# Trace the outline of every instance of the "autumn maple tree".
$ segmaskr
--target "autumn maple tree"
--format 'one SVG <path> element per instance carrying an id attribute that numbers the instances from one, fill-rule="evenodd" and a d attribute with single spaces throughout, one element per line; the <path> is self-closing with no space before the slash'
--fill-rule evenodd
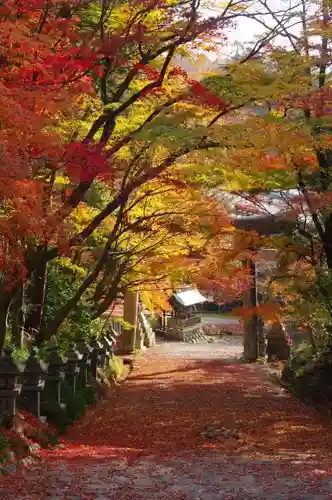
<path id="1" fill-rule="evenodd" d="M 62 121 L 80 111 L 82 94 L 92 90 L 91 78 L 87 76 L 87 67 L 92 68 L 89 58 L 82 45 L 82 54 L 76 48 L 81 39 L 78 29 L 78 19 L 73 15 L 64 17 L 58 4 L 51 5 L 40 2 L 4 2 L 1 7 L 1 106 L 3 110 L 1 121 L 1 146 L 2 158 L 1 181 L 2 215 L 0 220 L 1 232 L 1 258 L 2 288 L 1 303 L 2 329 L 5 325 L 9 303 L 14 294 L 29 274 L 26 264 L 31 249 L 37 245 L 44 247 L 54 233 L 62 237 L 50 215 L 52 208 L 52 191 L 58 165 L 63 159 L 65 139 L 56 129 Z"/>
<path id="2" fill-rule="evenodd" d="M 15 4 L 4 2 L 1 15 L 3 100 L 6 112 L 2 128 L 4 152 L 8 152 L 7 167 L 4 171 L 2 232 L 1 337 L 4 338 L 10 302 L 18 302 L 13 309 L 19 311 L 21 298 L 26 295 L 29 308 L 25 321 L 25 329 L 39 331 L 42 321 L 49 262 L 73 250 L 78 252 L 110 217 L 117 217 L 122 208 L 145 185 L 164 176 L 183 176 L 176 166 L 186 170 L 185 182 L 207 187 L 216 185 L 222 177 L 223 167 L 218 167 L 217 154 L 224 146 L 220 132 L 224 118 L 246 101 L 234 104 L 228 96 L 223 97 L 186 74 L 177 64 L 177 57 L 191 57 L 201 49 L 210 50 L 216 39 L 225 41 L 224 30 L 239 17 L 252 15 L 246 8 L 240 9 L 231 1 L 211 17 L 203 17 L 199 0 L 135 0 L 135 2 L 89 3 L 83 1 L 63 4 L 38 2 Z M 98 181 L 104 185 L 104 203 L 78 227 L 75 223 L 75 213 L 92 193 Z M 269 29 L 268 34 L 253 46 L 242 62 L 247 61 L 279 33 L 278 29 Z M 111 234 L 104 247 L 104 255 L 114 252 Z M 105 265 L 101 262 L 90 279 L 92 284 Z M 17 141 L 16 129 L 20 130 L 21 139 Z"/>
<path id="3" fill-rule="evenodd" d="M 73 249 L 68 253 L 69 258 L 59 260 L 67 274 L 72 275 L 72 282 L 75 287 L 72 296 L 55 311 L 44 318 L 43 326 L 38 337 L 38 341 L 49 339 L 74 312 L 78 304 L 82 307 L 82 297 L 95 320 L 106 313 L 118 294 L 129 290 L 142 292 L 150 305 L 166 304 L 168 296 L 173 287 L 185 281 L 193 281 L 201 270 L 200 262 L 207 252 L 207 244 L 230 230 L 227 214 L 219 202 L 209 197 L 201 190 L 193 189 L 183 182 L 181 188 L 178 180 L 176 190 L 169 177 L 150 182 L 127 202 L 117 214 L 107 219 L 107 224 L 99 228 L 94 234 L 94 240 L 89 239 L 89 245 L 82 245 L 79 251 Z M 88 206 L 83 206 L 73 214 L 73 221 L 79 224 L 82 217 L 89 216 Z M 108 252 L 111 233 L 112 252 Z M 201 256 L 198 263 L 194 254 Z"/>
<path id="4" fill-rule="evenodd" d="M 300 2 L 301 14 L 294 10 L 294 23 L 298 23 L 300 29 L 293 31 L 281 23 L 283 33 L 288 41 L 288 47 L 269 45 L 262 56 L 241 64 L 236 61 L 226 70 L 203 81 L 208 88 L 223 99 L 229 96 L 234 104 L 246 101 L 235 122 L 228 121 L 219 132 L 225 147 L 222 161 L 225 167 L 224 172 L 230 166 L 223 189 L 234 193 L 234 200 L 242 199 L 238 206 L 242 215 L 265 218 L 282 228 L 278 235 L 261 238 L 255 244 L 269 246 L 279 251 L 280 267 L 274 278 L 273 287 L 282 290 L 289 299 L 289 308 L 284 311 L 308 326 L 311 319 L 318 315 L 312 323 L 330 323 L 331 313 L 331 195 L 330 191 L 331 147 L 331 102 L 329 57 L 330 51 L 331 23 L 328 3 Z M 300 272 L 303 280 L 294 278 Z M 297 303 L 300 307 L 295 314 Z"/>
<path id="5" fill-rule="evenodd" d="M 28 328 L 40 328 L 48 261 L 84 240 L 140 186 L 157 176 L 194 145 L 181 146 L 160 158 L 159 165 L 142 165 L 140 173 L 133 175 L 131 163 L 142 147 L 142 140 L 138 135 L 164 108 L 168 108 L 185 94 L 185 100 L 201 99 L 203 103 L 221 108 L 224 104 L 194 82 L 188 90 L 188 81 L 175 67 L 171 72 L 171 62 L 177 50 L 212 30 L 215 34 L 234 14 L 225 11 L 216 19 L 200 20 L 197 2 L 137 2 L 128 10 L 123 2 L 99 5 L 80 3 L 60 5 L 40 2 L 15 4 L 5 2 L 1 11 L 2 63 L 2 100 L 4 111 L 2 122 L 3 179 L 2 186 L 3 201 L 2 234 L 2 326 L 3 336 L 10 302 L 23 282 L 30 277 L 28 292 L 32 307 L 26 323 Z M 101 177 L 109 184 L 110 202 L 76 235 L 68 218 L 79 205 L 97 177 Z M 131 128 L 123 128 L 123 118 L 128 119 L 134 106 L 136 111 L 144 103 L 140 120 Z M 173 80 L 175 86 L 181 78 L 183 91 L 167 95 L 162 86 L 166 78 Z M 59 184 L 59 175 L 68 177 L 70 186 L 60 194 L 56 188 Z"/>

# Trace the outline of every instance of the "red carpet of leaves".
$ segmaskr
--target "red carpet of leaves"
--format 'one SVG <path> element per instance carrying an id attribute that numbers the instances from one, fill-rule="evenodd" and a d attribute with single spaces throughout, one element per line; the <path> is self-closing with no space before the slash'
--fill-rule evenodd
<path id="1" fill-rule="evenodd" d="M 83 458 L 85 444 L 88 455 L 91 447 L 93 452 L 102 455 L 104 447 L 113 452 L 129 452 L 135 455 L 156 453 L 169 454 L 194 448 L 198 453 L 203 452 L 212 445 L 201 439 L 200 434 L 204 426 L 219 420 L 221 426 L 239 429 L 241 437 L 240 443 L 226 440 L 213 446 L 224 452 L 272 455 L 296 456 L 302 453 L 308 453 L 317 458 L 332 458 L 332 428 L 324 418 L 297 401 L 294 397 L 271 385 L 259 371 L 249 366 L 236 364 L 228 365 L 216 360 L 193 360 L 162 357 L 149 354 L 139 360 L 131 378 L 114 396 L 114 400 L 102 402 L 68 433 L 69 448 L 63 452 L 63 456 L 72 456 L 79 446 Z"/>
<path id="2" fill-rule="evenodd" d="M 35 442 L 38 442 L 38 437 L 39 439 L 41 433 L 45 433 L 53 435 L 56 435 L 56 429 L 51 425 L 47 423 L 43 423 L 30 413 L 21 409 L 16 412 L 16 417 L 15 428 L 11 429 L 5 429 L 1 430 L 1 434 L 3 434 L 9 440 L 14 440 L 19 438 L 22 445 L 29 445 Z"/>
<path id="3" fill-rule="evenodd" d="M 69 430 L 58 450 L 44 453 L 49 464 L 65 463 L 72 467 L 79 468 L 91 463 L 101 463 L 114 457 L 118 459 L 126 458 L 133 463 L 142 456 L 154 454 L 166 459 L 188 450 L 196 456 L 206 455 L 213 450 L 232 457 L 239 455 L 255 458 L 270 458 L 287 464 L 294 460 L 309 472 L 318 467 L 328 473 L 332 462 L 332 427 L 324 418 L 269 382 L 259 368 L 215 359 L 189 359 L 185 357 L 168 356 L 158 352 L 158 347 L 156 351 L 137 357 L 131 377 L 123 386 L 115 389 L 112 399 L 102 401 L 88 411 L 85 417 Z M 0 478 L 4 491 L 15 492 L 16 498 L 42 499 L 51 497 L 45 491 L 47 480 L 41 476 L 37 481 L 29 481 L 17 474 Z M 228 438 L 215 442 L 208 442 L 202 438 L 201 433 L 205 426 L 218 421 L 221 427 L 236 429 L 240 436 L 239 440 Z M 77 489 L 69 498 L 89 498 L 80 495 Z"/>

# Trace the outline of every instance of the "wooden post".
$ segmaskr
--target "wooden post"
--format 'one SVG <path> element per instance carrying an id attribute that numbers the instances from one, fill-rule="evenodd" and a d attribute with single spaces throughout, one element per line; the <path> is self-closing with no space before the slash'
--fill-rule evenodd
<path id="1" fill-rule="evenodd" d="M 129 328 L 124 328 L 124 329 L 120 338 L 120 352 L 126 353 L 130 353 L 134 351 L 136 342 L 136 336 L 138 316 L 138 293 L 136 292 L 127 291 L 124 295 L 124 308 L 123 317 L 125 322 L 131 325 Z"/>
<path id="2" fill-rule="evenodd" d="M 163 311 L 162 324 L 162 331 L 165 332 L 166 332 L 167 323 L 166 316 L 166 311 Z"/>

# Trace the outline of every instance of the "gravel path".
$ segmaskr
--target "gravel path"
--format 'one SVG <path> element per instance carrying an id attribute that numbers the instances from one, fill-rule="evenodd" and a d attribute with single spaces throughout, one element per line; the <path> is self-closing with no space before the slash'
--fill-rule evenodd
<path id="1" fill-rule="evenodd" d="M 240 358 L 243 352 L 243 336 L 229 336 L 225 335 L 220 340 L 216 340 L 212 343 L 204 342 L 200 342 L 195 344 L 175 342 L 160 342 L 155 349 L 155 353 L 156 353 L 170 357 L 190 358 L 199 359 L 216 359 L 220 360 L 224 359 L 227 363 L 234 358 Z"/>
<path id="2" fill-rule="evenodd" d="M 2 479 L 0 498 L 11 500 L 35 499 L 162 500 L 274 499 L 313 500 L 332 498 L 332 458 L 331 447 L 332 429 L 324 419 L 281 389 L 272 385 L 257 367 L 233 362 L 242 352 L 242 339 L 230 337 L 212 344 L 163 343 L 136 359 L 136 366 L 129 381 L 115 392 L 112 400 L 102 401 L 71 429 L 58 450 L 50 454 L 45 467 L 30 471 L 23 476 L 17 475 Z"/>
<path id="3" fill-rule="evenodd" d="M 226 318 L 204 315 L 203 314 L 202 319 L 203 323 L 207 324 L 220 325 L 225 325 L 240 324 L 241 320 L 237 318 Z"/>

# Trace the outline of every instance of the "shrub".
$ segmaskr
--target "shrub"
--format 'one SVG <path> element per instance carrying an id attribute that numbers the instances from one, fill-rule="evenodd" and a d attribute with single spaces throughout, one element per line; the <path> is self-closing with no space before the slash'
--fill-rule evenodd
<path id="1" fill-rule="evenodd" d="M 74 265 L 66 259 L 60 259 L 55 263 L 51 264 L 49 270 L 49 277 L 47 283 L 47 290 L 44 314 L 44 320 L 45 324 L 52 320 L 60 307 L 69 300 L 82 282 L 86 274 L 86 270 Z M 60 346 L 61 350 L 66 350 L 70 342 L 82 337 L 88 340 L 94 335 L 98 335 L 103 327 L 103 321 L 99 318 L 94 320 L 94 314 L 89 301 L 83 298 L 72 310 L 61 326 L 57 333 L 57 340 Z"/>
<path id="2" fill-rule="evenodd" d="M 301 396 L 315 404 L 323 405 L 325 409 L 332 408 L 332 363 L 327 350 L 323 351 L 318 355 L 314 356 L 311 346 L 303 343 L 300 347 L 294 350 L 290 359 L 286 364 L 282 374 L 282 381 L 286 382 L 291 387 Z"/>
<path id="3" fill-rule="evenodd" d="M 124 367 L 122 358 L 121 358 L 117 356 L 113 356 L 110 360 L 109 365 L 106 369 L 105 371 L 105 375 L 110 379 L 116 380 L 121 377 L 121 376 L 123 372 L 123 367 Z"/>
<path id="4" fill-rule="evenodd" d="M 0 464 L 5 463 L 6 463 L 8 458 L 9 442 L 6 436 L 0 434 Z"/>
<path id="5" fill-rule="evenodd" d="M 74 395 L 70 386 L 64 381 L 61 382 L 61 399 L 63 404 L 60 408 L 55 400 L 54 395 L 49 391 L 43 391 L 43 400 L 41 404 L 41 413 L 47 417 L 48 421 L 57 427 L 60 433 L 62 433 L 79 418 L 83 416 L 88 406 L 94 403 L 97 398 L 95 389 L 89 386 L 83 387 L 78 384 L 75 395 Z"/>
<path id="6" fill-rule="evenodd" d="M 313 360 L 313 351 L 311 346 L 303 342 L 300 346 L 292 350 L 290 358 L 288 362 L 290 368 L 296 372 L 304 368 L 307 364 Z"/>
<path id="7" fill-rule="evenodd" d="M 63 433 L 69 425 L 69 422 L 66 411 L 64 407 L 58 405 L 55 400 L 51 400 L 47 401 L 41 401 L 41 412 L 47 419 L 50 423 L 57 427 L 59 433 Z"/>

